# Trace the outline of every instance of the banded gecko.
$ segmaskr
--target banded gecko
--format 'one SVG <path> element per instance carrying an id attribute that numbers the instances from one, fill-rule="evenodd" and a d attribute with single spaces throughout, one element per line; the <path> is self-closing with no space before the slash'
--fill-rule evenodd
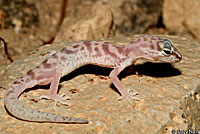
<path id="1" fill-rule="evenodd" d="M 61 77 L 68 74 L 78 68 L 84 65 L 89 64 L 93 64 L 98 65 L 103 67 L 114 68 L 111 72 L 109 76 L 112 82 L 119 91 L 121 95 L 121 99 L 126 99 L 132 105 L 131 99 L 137 99 L 134 93 L 127 92 L 120 81 L 117 76 L 123 69 L 135 63 L 139 59 L 143 59 L 153 61 L 169 62 L 170 63 L 177 62 L 181 61 L 182 57 L 181 55 L 173 45 L 172 41 L 168 39 L 163 39 L 159 37 L 151 35 L 145 35 L 138 38 L 125 45 L 117 45 L 105 42 L 89 41 L 84 41 L 67 46 L 60 51 L 56 53 L 54 52 L 43 61 L 40 65 L 33 69 L 29 71 L 22 77 L 14 82 L 7 91 L 5 95 L 5 106 L 8 111 L 15 117 L 23 120 L 37 122 L 46 122 L 69 123 L 88 123 L 89 121 L 84 119 L 69 117 L 43 112 L 38 111 L 26 108 L 19 102 L 18 97 L 28 88 L 34 87 L 36 85 L 45 85 L 50 83 L 50 87 L 49 96 L 41 96 L 41 98 L 49 99 L 55 101 L 54 106 L 54 110 L 57 103 L 67 104 L 63 101 L 67 99 L 64 94 L 58 95 L 57 94 L 59 82 Z"/>

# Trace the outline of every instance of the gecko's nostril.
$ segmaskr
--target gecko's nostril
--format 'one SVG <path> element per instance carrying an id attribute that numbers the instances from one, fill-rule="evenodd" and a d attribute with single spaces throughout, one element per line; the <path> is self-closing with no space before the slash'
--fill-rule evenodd
<path id="1" fill-rule="evenodd" d="M 180 61 L 182 58 L 182 56 L 179 52 L 178 57 Z"/>
<path id="2" fill-rule="evenodd" d="M 177 54 L 176 57 L 176 62 L 177 62 L 181 61 L 182 57 L 180 54 Z"/>

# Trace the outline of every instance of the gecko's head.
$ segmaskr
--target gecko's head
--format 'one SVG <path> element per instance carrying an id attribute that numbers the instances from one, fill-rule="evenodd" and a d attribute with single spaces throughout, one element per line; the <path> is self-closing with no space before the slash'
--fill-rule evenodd
<path id="1" fill-rule="evenodd" d="M 148 59 L 156 61 L 171 62 L 177 62 L 181 61 L 182 57 L 180 53 L 178 51 L 173 45 L 172 41 L 168 39 L 163 39 L 156 36 L 148 35 L 144 35 L 146 36 L 140 37 L 143 41 L 142 45 L 143 45 L 142 49 L 146 56 L 144 56 Z"/>

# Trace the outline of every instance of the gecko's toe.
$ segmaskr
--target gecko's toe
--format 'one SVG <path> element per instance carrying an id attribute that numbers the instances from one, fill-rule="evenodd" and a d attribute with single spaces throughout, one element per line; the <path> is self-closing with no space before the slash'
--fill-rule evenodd
<path id="1" fill-rule="evenodd" d="M 128 89 L 128 96 L 127 94 L 128 98 L 130 98 L 134 100 L 141 100 L 137 97 L 136 96 L 140 93 L 138 92 L 133 92 L 132 90 Z"/>
<path id="2" fill-rule="evenodd" d="M 40 96 L 40 100 L 41 99 L 53 100 L 54 102 L 53 109 L 55 112 L 56 108 L 57 103 L 59 103 L 63 105 L 67 105 L 68 107 L 68 103 L 63 101 L 68 100 L 69 100 L 69 97 L 65 96 L 65 93 L 60 94 L 62 95 L 56 95 L 48 96 L 44 95 Z"/>
<path id="3" fill-rule="evenodd" d="M 128 88 L 128 93 L 133 96 L 135 96 L 139 94 L 139 92 L 133 92 L 133 90 L 129 89 Z"/>
<path id="4" fill-rule="evenodd" d="M 53 108 L 55 112 L 56 106 L 58 102 L 63 105 L 67 105 L 68 107 L 68 103 L 63 101 L 68 100 L 69 100 L 69 97 L 65 96 L 65 93 L 60 94 L 62 95 L 56 95 L 58 96 L 54 97 L 55 99 L 54 100 L 55 102 Z"/>
<path id="5" fill-rule="evenodd" d="M 121 96 L 116 100 L 119 100 L 126 99 L 129 103 L 130 104 L 132 105 L 133 104 L 131 100 L 135 100 L 139 101 L 140 99 L 137 97 L 135 96 L 138 95 L 138 92 L 132 92 L 131 90 L 127 90 L 129 91 L 125 94 Z"/>
<path id="6" fill-rule="evenodd" d="M 125 96 L 121 96 L 116 100 L 119 101 L 123 99 L 126 99 L 129 103 L 130 104 L 132 105 L 133 104 L 130 98 L 124 97 Z"/>
<path id="7" fill-rule="evenodd" d="M 69 100 L 69 97 L 64 95 L 66 94 L 64 93 L 63 92 L 60 96 L 62 101 L 63 100 Z"/>

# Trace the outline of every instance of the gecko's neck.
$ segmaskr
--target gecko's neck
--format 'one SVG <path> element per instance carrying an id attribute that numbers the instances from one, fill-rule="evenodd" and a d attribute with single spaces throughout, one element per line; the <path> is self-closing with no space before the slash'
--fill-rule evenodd
<path id="1" fill-rule="evenodd" d="M 138 59 L 147 59 L 146 55 L 143 48 L 143 44 L 140 43 L 142 42 L 135 43 L 132 42 L 128 43 L 129 44 L 123 46 L 123 53 L 127 55 L 127 57 L 133 57 L 137 60 Z"/>

